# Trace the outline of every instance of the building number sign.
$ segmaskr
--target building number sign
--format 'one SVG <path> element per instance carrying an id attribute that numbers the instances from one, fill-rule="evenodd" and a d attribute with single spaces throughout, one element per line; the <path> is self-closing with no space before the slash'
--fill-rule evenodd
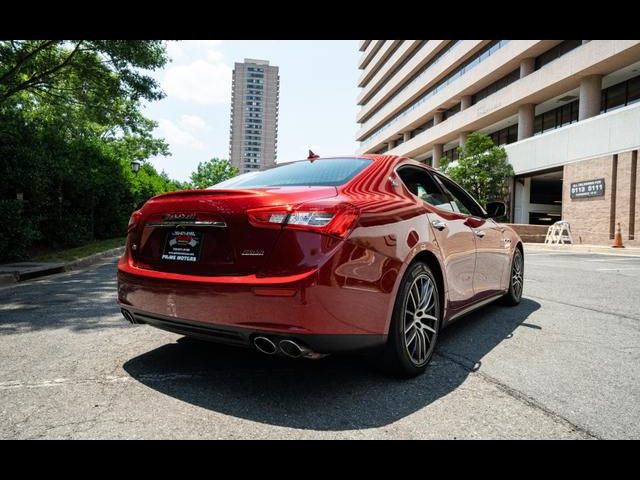
<path id="1" fill-rule="evenodd" d="M 573 199 L 587 198 L 591 197 L 604 196 L 605 186 L 604 178 L 571 183 L 570 190 L 570 198 Z"/>

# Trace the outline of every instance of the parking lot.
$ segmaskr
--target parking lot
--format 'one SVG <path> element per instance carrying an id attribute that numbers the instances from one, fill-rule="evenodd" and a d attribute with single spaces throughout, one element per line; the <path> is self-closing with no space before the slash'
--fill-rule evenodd
<path id="1" fill-rule="evenodd" d="M 0 438 L 9 438 L 545 438 L 640 438 L 640 257 L 536 251 L 526 253 L 524 299 L 518 307 L 489 306 L 469 315 L 444 331 L 434 360 L 424 376 L 407 381 L 391 379 L 378 372 L 366 359 L 355 356 L 334 356 L 318 361 L 282 359 L 193 340 L 146 326 L 130 325 L 121 317 L 116 301 L 115 258 L 84 270 L 61 274 L 0 288 Z"/>

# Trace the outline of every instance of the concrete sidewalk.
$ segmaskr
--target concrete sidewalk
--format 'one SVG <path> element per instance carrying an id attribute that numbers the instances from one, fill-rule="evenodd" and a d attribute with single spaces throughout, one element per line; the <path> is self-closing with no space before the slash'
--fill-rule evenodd
<path id="1" fill-rule="evenodd" d="M 18 262 L 6 264 L 0 264 L 0 285 L 5 284 L 10 284 L 44 276 L 80 268 L 91 265 L 104 258 L 115 256 L 120 256 L 124 251 L 124 247 L 119 247 L 67 262 Z"/>
<path id="2" fill-rule="evenodd" d="M 631 256 L 640 256 L 640 247 L 633 247 L 615 248 L 604 245 L 567 244 L 559 245 L 549 245 L 541 243 L 525 243 L 525 251 L 529 252 L 538 251 L 551 251 L 573 253 L 592 253 L 616 255 Z"/>

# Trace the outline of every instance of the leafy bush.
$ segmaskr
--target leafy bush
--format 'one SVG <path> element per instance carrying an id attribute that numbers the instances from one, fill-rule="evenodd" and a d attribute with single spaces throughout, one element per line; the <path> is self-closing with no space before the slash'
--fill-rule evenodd
<path id="1" fill-rule="evenodd" d="M 0 234 L 0 258 L 7 260 L 18 260 L 25 257 L 28 249 L 34 240 L 38 239 L 38 232 L 33 221 L 24 215 L 24 203 L 19 200 L 0 200 Z"/>

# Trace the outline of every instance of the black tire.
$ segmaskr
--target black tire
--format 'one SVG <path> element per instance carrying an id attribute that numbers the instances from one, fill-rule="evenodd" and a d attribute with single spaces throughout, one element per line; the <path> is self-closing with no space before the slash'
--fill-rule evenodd
<path id="1" fill-rule="evenodd" d="M 509 289 L 505 295 L 500 300 L 503 305 L 511 306 L 515 306 L 520 303 L 522 296 L 524 276 L 524 258 L 520 249 L 516 248 L 512 259 L 509 276 Z M 517 282 L 516 278 L 519 278 L 519 287 Z M 519 264 L 519 273 L 517 272 L 518 268 Z"/>
<path id="2" fill-rule="evenodd" d="M 421 262 L 417 262 L 409 267 L 405 274 L 398 292 L 389 329 L 387 343 L 381 358 L 383 368 L 393 375 L 405 378 L 415 377 L 425 371 L 434 353 L 441 323 L 440 286 L 428 266 Z M 420 301 L 416 304 L 414 292 L 427 292 L 425 296 L 427 304 L 422 308 L 418 308 Z M 411 339 L 412 330 L 405 334 L 407 322 L 411 322 L 408 328 L 415 330 L 415 338 Z M 429 281 L 433 288 L 429 297 L 428 285 L 424 290 L 420 290 L 425 284 L 429 285 Z M 409 313 L 413 307 L 418 316 Z"/>

